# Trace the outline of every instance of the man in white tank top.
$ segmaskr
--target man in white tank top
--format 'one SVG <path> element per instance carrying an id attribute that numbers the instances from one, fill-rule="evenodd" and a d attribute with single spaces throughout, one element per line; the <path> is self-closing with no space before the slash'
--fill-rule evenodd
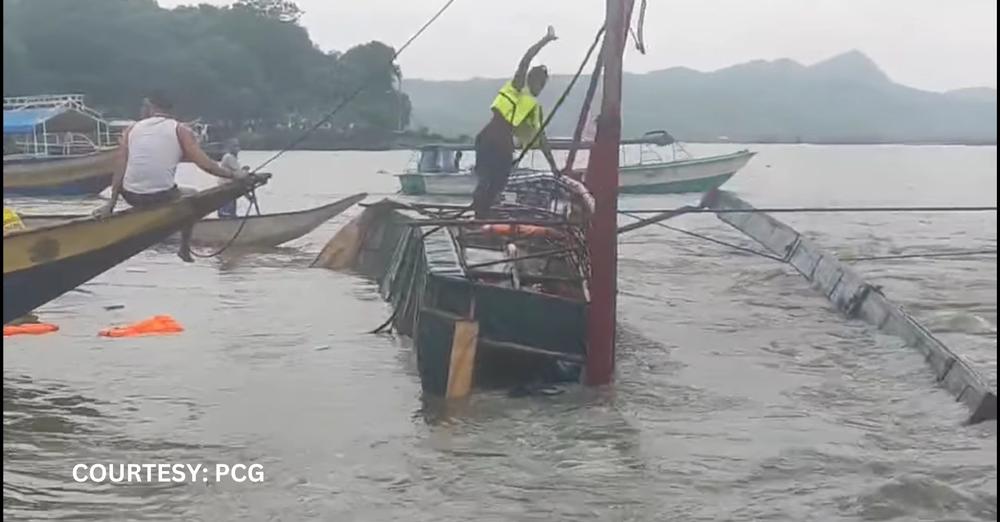
<path id="1" fill-rule="evenodd" d="M 181 161 L 190 161 L 202 170 L 220 178 L 235 179 L 243 175 L 239 172 L 233 172 L 221 166 L 210 158 L 200 147 L 198 140 L 190 129 L 179 123 L 171 114 L 172 104 L 163 94 L 152 94 L 143 101 L 142 118 L 123 133 L 122 142 L 118 150 L 119 160 L 112 183 L 111 202 L 98 211 L 98 215 L 106 216 L 112 212 L 120 194 L 133 208 L 156 205 L 176 199 L 194 190 L 178 188 L 175 181 L 176 169 Z M 187 262 L 193 261 L 190 251 L 191 226 L 182 230 L 182 244 L 177 256 Z"/>

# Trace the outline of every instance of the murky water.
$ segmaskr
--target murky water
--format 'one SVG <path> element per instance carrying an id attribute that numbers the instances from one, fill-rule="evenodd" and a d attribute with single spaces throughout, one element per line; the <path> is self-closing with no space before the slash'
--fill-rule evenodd
<path id="1" fill-rule="evenodd" d="M 42 318 L 62 327 L 56 335 L 4 341 L 4 519 L 365 520 L 995 520 L 997 515 L 996 422 L 962 428 L 965 410 L 937 387 L 917 352 L 839 315 L 790 268 L 652 226 L 622 239 L 619 365 L 615 386 L 600 390 L 569 386 L 562 395 L 512 399 L 501 393 L 477 395 L 466 403 L 444 406 L 423 400 L 407 340 L 364 334 L 389 314 L 370 281 L 305 266 L 355 209 L 286 247 L 184 265 L 169 248 L 147 251 L 40 310 Z M 759 205 L 996 204 L 996 148 L 757 146 L 761 154 L 726 186 Z M 880 260 L 856 265 L 996 383 L 996 259 L 985 258 Z M 858 214 L 782 216 L 845 256 L 996 247 L 996 213 L 981 214 Z M 276 177 L 260 194 L 264 211 L 284 211 L 316 205 L 359 191 L 393 193 L 395 178 L 377 172 L 403 169 L 409 153 L 291 153 L 271 166 Z M 153 485 L 74 483 L 70 469 L 78 463 L 261 463 L 265 482 Z M 174 315 L 188 330 L 175 337 L 105 340 L 95 334 L 105 326 L 165 313 Z M 670 224 L 732 241 L 746 241 L 713 216 L 681 217 Z M 623 208 L 673 207 L 693 201 L 693 195 L 625 198 Z M 79 209 L 81 204 L 19 201 L 18 208 Z M 725 146 L 695 146 L 697 154 L 733 149 Z M 183 179 L 203 184 L 207 178 L 185 171 Z M 265 157 L 260 153 L 243 153 L 249 165 Z"/>

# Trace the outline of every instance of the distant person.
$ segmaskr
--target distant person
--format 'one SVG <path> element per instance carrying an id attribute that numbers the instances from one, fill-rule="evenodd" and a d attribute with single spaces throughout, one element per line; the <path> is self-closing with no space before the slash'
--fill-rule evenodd
<path id="1" fill-rule="evenodd" d="M 195 135 L 190 128 L 179 123 L 171 113 L 174 104 L 163 93 L 153 93 L 143 100 L 140 120 L 129 127 L 123 134 L 119 154 L 119 161 L 112 182 L 111 202 L 97 211 L 98 216 L 107 216 L 111 214 L 117 203 L 120 194 L 130 206 L 142 208 L 157 205 L 177 199 L 183 195 L 193 193 L 194 189 L 178 187 L 175 180 L 177 165 L 186 159 L 211 175 L 227 179 L 236 179 L 242 176 L 241 172 L 228 170 L 209 158 L 201 148 Z M 186 262 L 194 262 L 189 248 L 193 223 L 182 230 L 182 240 L 178 256 Z"/>
<path id="2" fill-rule="evenodd" d="M 226 151 L 222 158 L 220 163 L 222 167 L 227 169 L 232 172 L 248 172 L 250 168 L 241 165 L 238 159 L 240 148 L 238 139 L 232 138 L 226 142 Z M 219 218 L 235 218 L 237 215 L 237 201 L 238 197 L 218 209 L 217 214 Z M 230 181 L 225 178 L 219 178 L 218 182 L 220 185 Z"/>
<path id="3" fill-rule="evenodd" d="M 457 150 L 454 159 L 453 168 L 452 172 L 460 172 L 461 164 L 463 153 L 461 150 Z"/>
<path id="4" fill-rule="evenodd" d="M 491 119 L 476 137 L 475 145 L 476 157 L 475 172 L 478 179 L 473 198 L 473 206 L 477 218 L 485 217 L 505 186 L 512 169 L 513 155 L 515 150 L 514 137 L 518 139 L 521 147 L 527 147 L 538 133 L 536 145 L 540 147 L 555 174 L 559 171 L 545 136 L 541 134 L 542 110 L 535 97 L 543 90 L 548 78 L 547 68 L 539 65 L 528 70 L 532 60 L 545 45 L 557 39 L 551 25 L 546 35 L 539 41 L 530 47 L 522 58 L 512 80 L 505 83 L 491 105 Z"/>

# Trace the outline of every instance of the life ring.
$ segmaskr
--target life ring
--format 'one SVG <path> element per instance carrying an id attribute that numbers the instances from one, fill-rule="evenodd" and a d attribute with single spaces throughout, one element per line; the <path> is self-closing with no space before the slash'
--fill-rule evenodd
<path id="1" fill-rule="evenodd" d="M 483 226 L 483 231 L 489 233 L 505 236 L 538 237 L 561 237 L 562 234 L 557 230 L 549 227 L 533 225 L 513 224 L 488 224 Z"/>

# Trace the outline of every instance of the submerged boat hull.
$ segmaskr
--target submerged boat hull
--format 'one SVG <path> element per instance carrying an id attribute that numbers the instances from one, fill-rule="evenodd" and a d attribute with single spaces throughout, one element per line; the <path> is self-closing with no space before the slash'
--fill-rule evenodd
<path id="1" fill-rule="evenodd" d="M 474 359 L 468 379 L 474 388 L 501 388 L 529 383 L 578 381 L 585 358 L 586 301 L 480 282 L 470 278 L 455 236 L 446 226 L 411 226 L 405 223 L 421 217 L 415 213 L 400 209 L 388 201 L 368 208 L 333 238 L 313 265 L 327 268 L 356 270 L 379 280 L 381 294 L 393 307 L 392 325 L 401 333 L 413 338 L 423 390 L 428 394 L 451 396 L 462 369 L 461 358 L 468 356 Z M 473 331 L 470 344 L 463 347 L 460 338 L 470 325 Z"/>
<path id="2" fill-rule="evenodd" d="M 186 223 L 199 219 L 245 191 L 245 186 L 232 183 L 194 194 L 171 203 L 146 209 L 131 209 L 104 219 L 84 218 L 48 227 L 14 232 L 4 236 L 3 246 L 4 268 L 3 290 L 4 294 L 3 313 L 5 324 L 24 315 L 111 268 L 174 233 Z"/>
<path id="3" fill-rule="evenodd" d="M 45 158 L 5 159 L 3 167 L 3 189 L 5 196 L 69 196 L 97 194 L 110 186 L 113 173 L 116 150 L 107 150 L 82 156 Z"/>
<path id="4" fill-rule="evenodd" d="M 307 210 L 247 217 L 244 225 L 242 217 L 222 219 L 214 218 L 203 219 L 194 225 L 192 236 L 192 244 L 216 246 L 228 244 L 232 247 L 273 247 L 301 237 L 366 198 L 368 194 L 360 193 L 323 206 Z M 83 217 L 76 215 L 22 215 L 22 221 L 27 228 L 36 228 Z M 176 234 L 167 239 L 178 240 Z"/>
<path id="5" fill-rule="evenodd" d="M 657 194 L 703 192 L 717 188 L 727 181 L 749 162 L 756 153 L 748 151 L 740 151 L 732 154 L 668 162 L 620 166 L 619 183 L 619 194 Z M 413 195 L 470 196 L 474 191 L 477 180 L 470 172 L 460 173 L 434 174 L 409 173 L 398 175 L 402 194 Z M 516 179 L 516 173 L 510 179 Z"/>

